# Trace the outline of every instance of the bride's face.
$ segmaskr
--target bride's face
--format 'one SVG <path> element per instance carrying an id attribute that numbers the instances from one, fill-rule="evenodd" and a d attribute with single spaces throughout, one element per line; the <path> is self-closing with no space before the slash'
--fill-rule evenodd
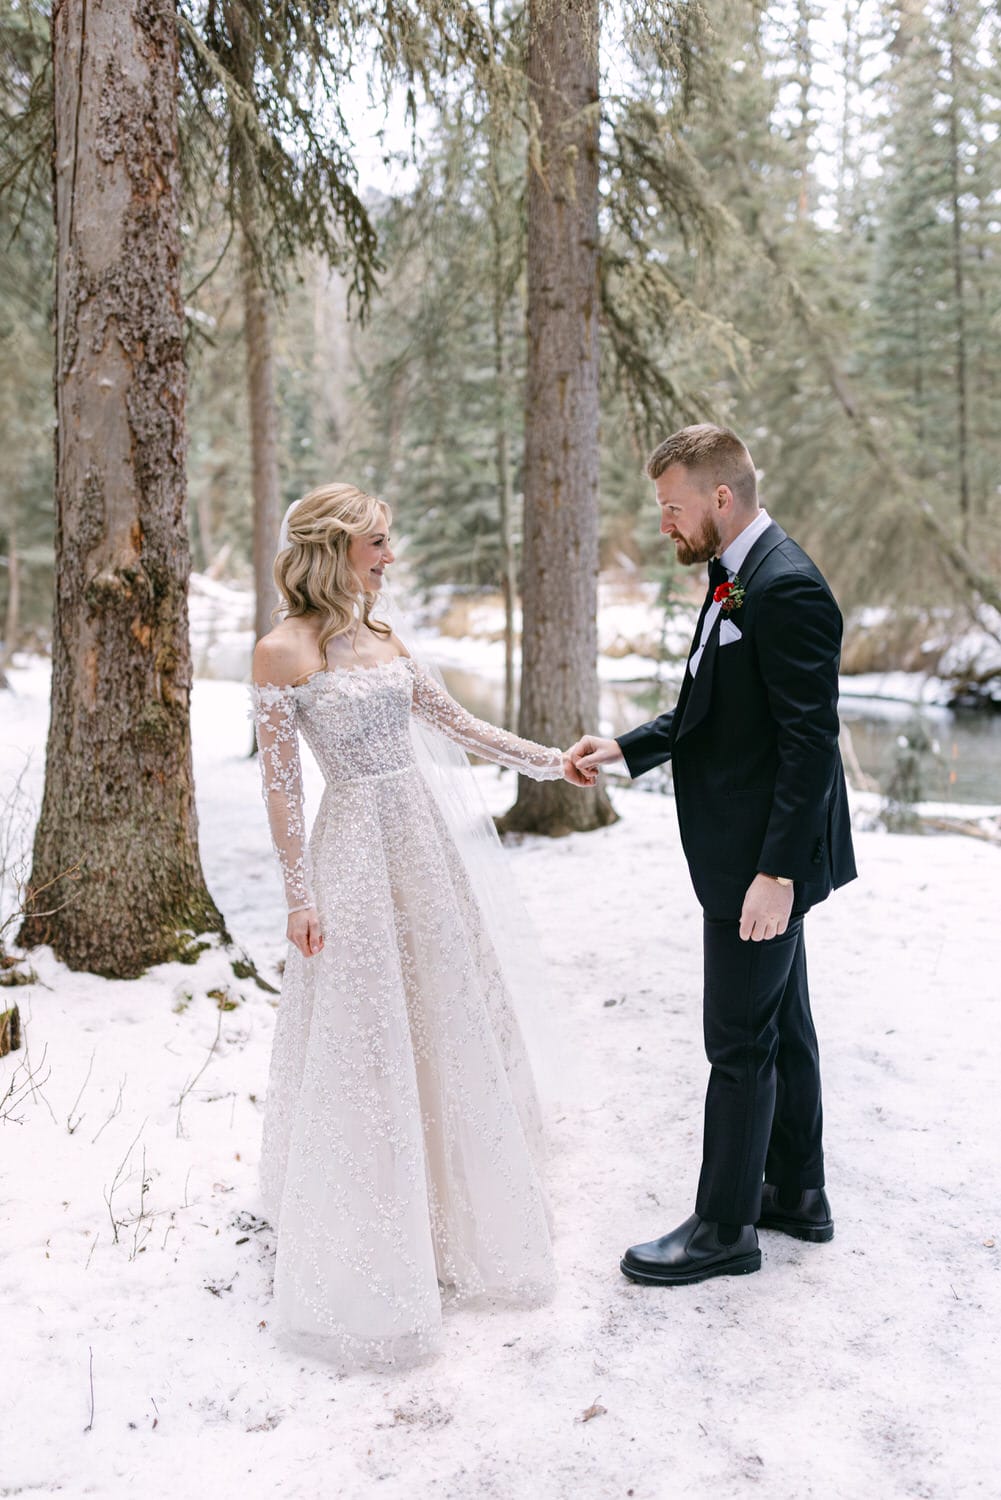
<path id="1" fill-rule="evenodd" d="M 353 537 L 348 548 L 347 558 L 363 589 L 370 593 L 380 590 L 385 568 L 394 561 L 385 513 L 381 513 L 382 528 L 367 535 Z"/>

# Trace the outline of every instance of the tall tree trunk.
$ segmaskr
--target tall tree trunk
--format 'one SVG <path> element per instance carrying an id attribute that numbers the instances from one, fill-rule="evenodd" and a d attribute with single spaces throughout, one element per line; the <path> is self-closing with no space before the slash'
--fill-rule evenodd
<path id="1" fill-rule="evenodd" d="M 253 516 L 253 553 L 255 588 L 255 635 L 258 639 L 273 627 L 272 613 L 278 599 L 273 577 L 273 568 L 281 516 L 273 324 L 270 295 L 248 248 L 244 271 L 244 318 L 251 445 Z"/>
<path id="2" fill-rule="evenodd" d="M 960 177 L 959 70 L 956 54 L 957 0 L 950 0 L 946 15 L 946 57 L 950 154 L 950 206 L 952 222 L 953 281 L 955 303 L 956 353 L 955 365 L 957 440 L 956 466 L 961 545 L 968 550 L 970 543 L 970 493 L 969 470 L 967 345 L 965 309 L 964 251 Z"/>
<path id="3" fill-rule="evenodd" d="M 17 522 L 13 499 L 7 531 L 7 592 L 2 649 L 0 653 L 0 685 L 2 685 L 4 668 L 9 664 L 17 647 L 20 628 L 20 562 L 18 554 Z"/>
<path id="4" fill-rule="evenodd" d="M 841 58 L 841 82 L 843 90 L 838 135 L 837 162 L 837 189 L 836 194 L 838 227 L 843 231 L 854 231 L 858 216 L 858 186 L 855 129 L 853 112 L 860 90 L 860 58 L 859 15 L 861 0 L 845 0 L 842 17 L 843 35 Z"/>
<path id="5" fill-rule="evenodd" d="M 281 516 L 272 300 L 263 269 L 263 219 L 254 149 L 238 116 L 234 128 L 231 162 L 235 174 L 243 245 L 243 300 L 251 454 L 251 477 L 253 508 L 253 555 L 255 590 L 255 635 L 258 639 L 272 628 L 272 612 L 277 601 L 273 569 Z M 256 46 L 250 28 L 257 25 L 256 14 L 237 0 L 225 7 L 232 46 L 232 73 L 245 98 L 253 99 Z"/>
<path id="6" fill-rule="evenodd" d="M 501 178 L 502 137 L 499 111 L 490 110 L 488 124 L 488 182 L 492 251 L 492 328 L 494 351 L 494 408 L 495 462 L 497 478 L 500 555 L 500 575 L 504 608 L 504 695 L 503 724 L 509 730 L 515 726 L 516 707 L 515 678 L 515 629 L 514 618 L 517 595 L 517 565 L 513 522 L 514 500 L 508 413 L 511 393 L 505 319 L 508 296 L 508 271 L 505 264 L 503 215 L 504 187 Z M 491 0 L 489 15 L 492 53 L 496 59 L 498 48 L 494 4 Z"/>
<path id="7" fill-rule="evenodd" d="M 189 727 L 190 663 L 186 588 L 189 571 L 185 486 L 185 379 L 181 293 L 176 103 L 178 31 L 172 0 L 148 0 L 139 8 L 111 0 L 56 0 L 52 14 L 55 127 L 56 309 L 56 579 L 51 716 L 43 804 L 35 839 L 24 944 L 50 943 L 70 967 L 124 978 L 190 950 L 191 934 L 224 928 L 205 885 L 198 855 Z"/>
<path id="8" fill-rule="evenodd" d="M 528 361 L 524 484 L 525 526 L 522 573 L 523 620 L 520 733 L 545 743 L 567 746 L 585 732 L 598 730 L 597 630 L 599 415 L 598 368 L 598 0 L 532 0 L 529 23 L 528 76 L 537 142 L 530 148 L 527 267 Z M 502 828 L 557 834 L 603 826 L 616 817 L 602 786 L 581 790 L 566 783 L 537 783 L 521 778 L 516 803 L 499 823 Z"/>
<path id="9" fill-rule="evenodd" d="M 798 0 L 793 46 L 796 72 L 795 79 L 798 96 L 798 120 L 793 129 L 797 158 L 795 168 L 798 181 L 796 216 L 797 222 L 806 222 L 809 213 L 810 197 L 811 150 L 810 146 L 811 120 L 810 94 L 812 83 L 813 58 L 810 23 L 813 6 L 809 0 Z"/>
<path id="10" fill-rule="evenodd" d="M 350 327 L 347 316 L 343 275 L 318 255 L 311 260 L 314 274 L 313 339 L 312 435 L 319 474 L 329 472 L 337 466 L 351 423 L 351 404 L 345 375 L 351 364 Z"/>
<path id="11" fill-rule="evenodd" d="M 500 564 L 504 616 L 504 726 L 509 729 L 514 727 L 516 713 L 515 666 L 515 612 L 517 593 L 517 567 L 513 528 L 514 495 L 507 422 L 508 364 L 502 324 L 498 324 L 495 315 L 495 369 L 498 413 L 495 432 L 495 446 L 499 504 Z"/>
<path id="12" fill-rule="evenodd" d="M 201 564 L 204 571 L 208 572 L 216 556 L 211 500 L 214 484 L 213 480 L 206 480 L 200 485 L 195 505 L 199 544 L 201 552 Z"/>

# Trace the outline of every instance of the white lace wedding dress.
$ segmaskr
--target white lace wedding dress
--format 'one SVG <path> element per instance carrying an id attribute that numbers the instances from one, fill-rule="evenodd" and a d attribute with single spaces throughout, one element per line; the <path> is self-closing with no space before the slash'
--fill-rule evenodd
<path id="1" fill-rule="evenodd" d="M 300 686 L 252 688 L 264 792 L 290 911 L 316 905 L 326 946 L 309 960 L 290 944 L 274 1036 L 262 1149 L 261 1182 L 266 1214 L 276 1229 L 275 1320 L 283 1334 L 346 1367 L 410 1362 L 430 1356 L 440 1347 L 442 1302 L 480 1297 L 536 1306 L 551 1297 L 554 1279 L 547 1214 L 534 1160 L 540 1127 L 538 1102 L 505 981 L 461 858 L 416 761 L 411 715 L 474 752 L 540 780 L 562 775 L 561 754 L 499 730 L 467 714 L 411 657 L 401 656 L 371 668 L 338 668 L 315 674 Z M 307 844 L 297 739 L 301 731 L 322 769 L 326 789 Z"/>

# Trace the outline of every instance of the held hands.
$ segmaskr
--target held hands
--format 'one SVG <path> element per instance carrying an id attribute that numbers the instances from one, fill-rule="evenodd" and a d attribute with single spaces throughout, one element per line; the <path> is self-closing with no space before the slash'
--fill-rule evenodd
<path id="1" fill-rule="evenodd" d="M 316 955 L 323 949 L 324 943 L 319 916 L 315 908 L 311 907 L 288 914 L 287 937 L 305 957 L 309 958 Z"/>
<path id="2" fill-rule="evenodd" d="M 794 899 L 793 884 L 781 884 L 768 874 L 758 873 L 745 894 L 738 933 L 743 941 L 765 941 L 784 934 L 787 929 Z M 615 739 L 586 735 L 564 753 L 564 779 L 582 788 L 595 785 L 600 765 L 611 763 L 622 758 L 621 748 Z"/>
<path id="3" fill-rule="evenodd" d="M 564 753 L 564 779 L 580 787 L 590 787 L 596 783 L 600 765 L 612 762 L 621 758 L 622 752 L 615 739 L 586 735 Z"/>
<path id="4" fill-rule="evenodd" d="M 794 890 L 793 885 L 783 885 L 767 874 L 758 873 L 745 894 L 740 921 L 739 934 L 741 940 L 766 941 L 786 932 L 793 904 Z"/>

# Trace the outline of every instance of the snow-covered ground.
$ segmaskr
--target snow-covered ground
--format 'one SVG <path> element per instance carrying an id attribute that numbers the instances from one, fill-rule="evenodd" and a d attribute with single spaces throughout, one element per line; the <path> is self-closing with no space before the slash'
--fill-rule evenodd
<path id="1" fill-rule="evenodd" d="M 825 1067 L 829 1189 L 838 1231 L 826 1247 L 763 1234 L 763 1272 L 671 1291 L 631 1285 L 616 1269 L 623 1247 L 669 1229 L 690 1211 L 697 1174 L 706 1065 L 700 1041 L 700 917 L 686 876 L 671 798 L 615 789 L 621 822 L 601 832 L 554 842 L 526 838 L 509 852 L 513 873 L 551 961 L 550 1001 L 564 1047 L 578 1059 L 578 1099 L 556 1118 L 550 1176 L 561 1284 L 554 1306 L 538 1312 L 453 1312 L 443 1358 L 418 1372 L 344 1377 L 277 1348 L 268 1326 L 273 1234 L 261 1220 L 255 1173 L 275 997 L 235 977 L 219 951 L 124 984 L 68 972 L 45 951 L 33 957 L 39 981 L 17 992 L 28 1045 L 0 1062 L 0 1097 L 33 1067 L 36 1082 L 0 1129 L 3 1182 L 0 1336 L 5 1377 L 0 1439 L 0 1496 L 300 1497 L 304 1500 L 669 1500 L 763 1496 L 770 1500 L 954 1500 L 997 1496 L 999 1252 L 998 1089 L 1001 1000 L 996 949 L 1001 852 L 969 838 L 858 835 L 861 878 L 808 919 L 811 978 Z M 210 886 L 240 943 L 274 981 L 283 951 L 281 903 L 249 746 L 244 689 L 223 680 L 196 684 L 193 718 L 202 854 Z M 36 666 L 13 672 L 15 693 L 0 695 L 0 784 L 29 760 L 26 786 L 38 798 L 47 710 L 45 669 Z M 510 802 L 512 781 L 486 768 L 476 773 L 495 809 Z"/>

